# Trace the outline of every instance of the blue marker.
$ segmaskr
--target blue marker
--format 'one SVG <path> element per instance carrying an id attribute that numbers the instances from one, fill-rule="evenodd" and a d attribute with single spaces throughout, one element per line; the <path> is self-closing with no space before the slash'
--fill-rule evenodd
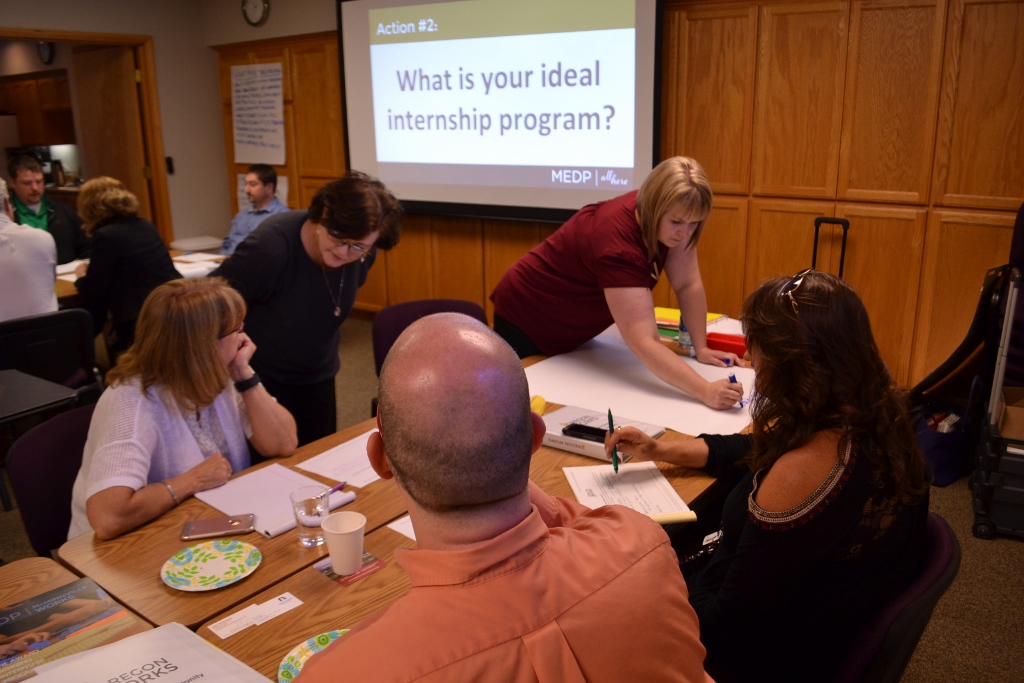
<path id="1" fill-rule="evenodd" d="M 728 376 L 730 383 L 737 383 L 736 375 L 731 373 Z M 744 407 L 749 403 L 748 399 L 742 399 L 739 403 L 739 407 Z"/>
<path id="2" fill-rule="evenodd" d="M 723 360 L 724 364 L 727 366 L 731 365 L 731 360 L 730 358 L 726 358 L 724 359 Z"/>

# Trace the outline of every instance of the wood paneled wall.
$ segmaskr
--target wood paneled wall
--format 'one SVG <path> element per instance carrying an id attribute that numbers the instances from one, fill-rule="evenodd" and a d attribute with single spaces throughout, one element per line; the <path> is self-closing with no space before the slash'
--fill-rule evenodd
<path id="1" fill-rule="evenodd" d="M 744 297 L 764 278 L 810 266 L 814 216 L 840 216 L 851 221 L 844 276 L 864 298 L 882 354 L 899 381 L 911 385 L 942 361 L 961 339 L 971 319 L 985 269 L 1006 262 L 1015 212 L 1024 197 L 1024 0 L 667 1 L 663 23 L 662 156 L 685 154 L 703 163 L 716 193 L 715 207 L 699 246 L 699 258 L 710 309 L 737 316 Z M 357 306 L 367 311 L 418 298 L 449 297 L 476 301 L 492 313 L 487 297 L 506 269 L 558 226 L 493 220 L 408 216 L 400 245 L 385 255 L 360 293 Z M 321 35 L 218 48 L 231 188 L 244 167 L 231 164 L 230 64 L 284 61 L 287 164 L 278 171 L 290 175 L 292 207 L 306 206 L 316 188 L 344 171 L 335 35 Z M 823 227 L 817 256 L 818 268 L 838 270 L 841 230 Z M 654 291 L 657 305 L 675 305 L 674 296 L 664 280 Z"/>
<path id="2" fill-rule="evenodd" d="M 706 234 L 726 233 L 725 244 L 710 239 L 700 245 L 701 267 L 708 285 L 711 308 L 736 315 L 744 297 L 764 278 L 810 266 L 815 215 L 846 217 L 851 223 L 843 277 L 858 290 L 870 315 L 882 355 L 900 382 L 912 385 L 948 356 L 967 330 L 986 268 L 1007 262 L 1015 210 L 1024 202 L 1024 4 L 1021 0 L 887 0 L 716 2 L 704 0 L 667 2 L 664 25 L 664 155 L 687 154 L 700 160 L 712 181 L 717 201 Z M 817 267 L 838 271 L 841 230 L 823 226 Z M 735 272 L 738 245 L 745 245 L 742 289 L 730 288 L 712 279 L 711 272 Z M 737 226 L 737 205 L 745 205 L 746 224 Z"/>

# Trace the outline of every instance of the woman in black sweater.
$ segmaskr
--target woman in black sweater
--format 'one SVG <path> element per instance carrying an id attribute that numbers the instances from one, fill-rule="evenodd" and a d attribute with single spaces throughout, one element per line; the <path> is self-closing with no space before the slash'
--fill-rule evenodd
<path id="1" fill-rule="evenodd" d="M 121 182 L 113 178 L 101 176 L 84 183 L 79 195 L 78 208 L 86 234 L 93 238 L 93 254 L 89 265 L 82 264 L 76 271 L 76 283 L 83 305 L 92 315 L 95 333 L 102 331 L 109 313 L 112 319 L 112 334 L 108 335 L 108 348 L 114 356 L 127 349 L 133 341 L 135 325 L 142 304 L 151 291 L 163 283 L 181 277 L 173 265 L 166 246 L 152 223 L 138 216 L 139 203 L 135 195 L 126 189 Z"/>
<path id="2" fill-rule="evenodd" d="M 665 461 L 700 469 L 735 486 L 725 501 L 720 532 L 705 565 L 693 570 L 684 559 L 683 569 L 708 655 L 705 668 L 718 681 L 827 681 L 835 677 L 850 646 L 871 617 L 918 575 L 924 557 L 929 485 L 904 398 L 879 356 L 864 306 L 849 285 L 826 273 L 809 270 L 790 278 L 776 278 L 763 283 L 745 302 L 741 316 L 756 374 L 752 435 L 702 435 L 691 441 L 659 442 L 630 427 L 614 433 L 606 442 L 639 459 Z"/>

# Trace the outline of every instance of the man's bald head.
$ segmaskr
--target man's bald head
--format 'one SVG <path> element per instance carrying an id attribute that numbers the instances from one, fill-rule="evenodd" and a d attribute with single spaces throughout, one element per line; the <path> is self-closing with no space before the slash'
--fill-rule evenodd
<path id="1" fill-rule="evenodd" d="M 428 316 L 409 326 L 392 347 L 381 370 L 379 386 L 379 409 L 384 447 L 397 480 L 417 504 L 430 511 L 443 512 L 496 503 L 520 494 L 527 485 L 533 438 L 527 379 L 515 352 L 490 329 L 473 318 L 452 312 Z"/>

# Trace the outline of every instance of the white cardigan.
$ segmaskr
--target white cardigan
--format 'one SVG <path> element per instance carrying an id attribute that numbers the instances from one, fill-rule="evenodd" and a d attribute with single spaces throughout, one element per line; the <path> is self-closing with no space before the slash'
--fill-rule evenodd
<path id="1" fill-rule="evenodd" d="M 130 381 L 108 388 L 101 396 L 91 420 L 81 468 L 74 484 L 72 498 L 72 518 L 68 538 L 73 538 L 92 530 L 85 512 L 86 500 L 97 492 L 116 486 L 124 486 L 137 490 L 150 483 L 159 482 L 186 472 L 204 460 L 197 441 L 190 431 L 183 412 L 167 390 L 155 385 L 143 394 L 137 381 Z M 213 402 L 229 446 L 229 452 L 224 454 L 235 472 L 248 467 L 250 460 L 246 438 L 251 436 L 248 415 L 241 397 L 231 383 Z"/>

